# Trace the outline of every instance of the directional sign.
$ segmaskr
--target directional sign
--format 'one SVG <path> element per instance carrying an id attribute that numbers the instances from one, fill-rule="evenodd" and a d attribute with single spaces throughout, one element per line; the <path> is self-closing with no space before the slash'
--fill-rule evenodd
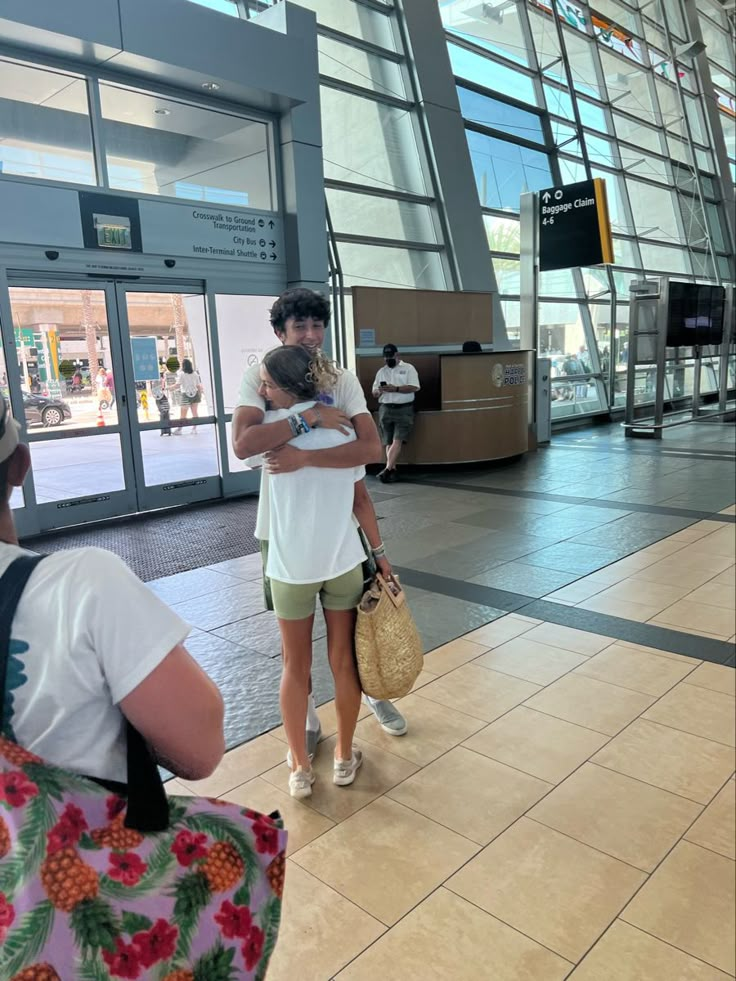
<path id="1" fill-rule="evenodd" d="M 614 262 L 610 223 L 608 211 L 605 181 L 600 178 L 539 191 L 539 270 L 543 271 L 580 266 L 589 266 Z"/>
<path id="2" fill-rule="evenodd" d="M 159 379 L 160 371 L 158 363 L 157 342 L 156 337 L 131 337 L 131 346 L 133 361 L 135 381 L 151 381 Z"/>

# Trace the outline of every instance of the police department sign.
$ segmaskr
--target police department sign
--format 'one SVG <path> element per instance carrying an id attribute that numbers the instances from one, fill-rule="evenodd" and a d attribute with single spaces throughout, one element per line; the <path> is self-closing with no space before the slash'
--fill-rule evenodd
<path id="1" fill-rule="evenodd" d="M 527 380 L 526 366 L 523 364 L 496 364 L 492 370 L 492 382 L 495 387 L 499 388 L 509 386 L 514 386 L 525 385 Z"/>

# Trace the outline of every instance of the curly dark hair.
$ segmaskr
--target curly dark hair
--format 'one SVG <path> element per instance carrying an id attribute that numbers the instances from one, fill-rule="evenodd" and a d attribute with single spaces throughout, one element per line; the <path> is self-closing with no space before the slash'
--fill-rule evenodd
<path id="1" fill-rule="evenodd" d="M 326 327 L 329 323 L 331 312 L 330 302 L 323 294 L 307 288 L 295 288 L 286 291 L 275 301 L 270 311 L 270 321 L 275 331 L 281 333 L 285 331 L 286 321 L 291 318 L 303 319 L 310 317 L 324 322 Z"/>

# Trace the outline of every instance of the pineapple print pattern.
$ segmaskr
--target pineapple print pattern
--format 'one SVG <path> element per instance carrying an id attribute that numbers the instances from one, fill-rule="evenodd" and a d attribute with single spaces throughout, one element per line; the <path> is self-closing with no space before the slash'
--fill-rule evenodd
<path id="1" fill-rule="evenodd" d="M 40 963 L 27 968 L 14 976 L 10 981 L 62 981 L 59 975 L 53 967 L 47 963 Z"/>
<path id="2" fill-rule="evenodd" d="M 41 762 L 39 758 L 32 753 L 26 750 L 4 737 L 0 737 L 0 753 L 15 767 L 20 767 L 28 763 L 36 763 Z"/>
<path id="3" fill-rule="evenodd" d="M 94 898 L 99 894 L 99 878 L 97 872 L 83 861 L 74 848 L 64 848 L 48 857 L 41 866 L 41 881 L 48 897 L 55 908 L 67 912 L 74 910 L 83 900 Z"/>
<path id="4" fill-rule="evenodd" d="M 0 817 L 0 859 L 4 858 L 10 850 L 11 841 L 10 834 L 7 824 L 4 818 Z"/>
<path id="5" fill-rule="evenodd" d="M 233 845 L 227 842 L 217 842 L 211 847 L 206 861 L 202 864 L 201 869 L 206 878 L 213 893 L 225 892 L 239 884 L 243 877 L 244 871 L 244 864 L 238 852 Z"/>
<path id="6" fill-rule="evenodd" d="M 271 863 L 268 867 L 266 873 L 274 893 L 279 899 L 282 899 L 285 880 L 286 861 L 284 855 L 280 853 Z"/>
<path id="7" fill-rule="evenodd" d="M 164 981 L 195 981 L 195 976 L 192 971 L 182 970 L 177 970 L 165 976 Z"/>
<path id="8" fill-rule="evenodd" d="M 144 836 L 137 831 L 124 827 L 124 813 L 121 813 L 111 820 L 107 826 L 93 830 L 91 836 L 94 842 L 100 846 L 125 851 L 139 847 L 144 842 Z"/>

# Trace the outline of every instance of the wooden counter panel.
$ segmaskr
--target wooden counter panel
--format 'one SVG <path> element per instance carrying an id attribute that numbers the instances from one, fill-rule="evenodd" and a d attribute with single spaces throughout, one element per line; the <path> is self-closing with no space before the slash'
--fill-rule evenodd
<path id="1" fill-rule="evenodd" d="M 440 355 L 441 371 L 442 409 L 463 408 L 465 403 L 486 401 L 496 404 L 500 398 L 528 398 L 530 379 L 529 364 L 531 355 L 525 351 L 508 351 L 446 356 Z M 517 368 L 517 377 L 523 380 L 521 384 L 504 384 L 503 372 Z"/>

